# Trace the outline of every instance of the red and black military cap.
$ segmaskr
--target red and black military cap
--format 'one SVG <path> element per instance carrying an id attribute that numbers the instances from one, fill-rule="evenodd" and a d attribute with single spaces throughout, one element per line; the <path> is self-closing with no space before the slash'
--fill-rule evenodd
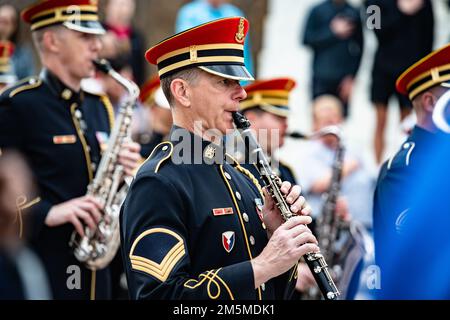
<path id="1" fill-rule="evenodd" d="M 249 27 L 249 23 L 245 18 L 237 17 L 233 17 L 213 21 L 190 29 L 175 35 L 159 43 L 147 51 L 146 58 L 150 63 L 158 66 L 159 74 L 161 79 L 182 70 L 194 67 L 198 67 L 206 72 L 226 78 L 237 80 L 254 80 L 252 76 L 245 67 L 244 60 L 244 43 Z"/>
<path id="2" fill-rule="evenodd" d="M 398 78 L 396 86 L 398 91 L 403 94 L 409 96 L 410 100 L 412 100 L 420 94 L 433 87 L 439 85 L 450 88 L 450 43 L 442 48 L 433 52 L 419 61 L 409 68 Z"/>
<path id="3" fill-rule="evenodd" d="M 289 98 L 290 92 L 296 87 L 296 83 L 293 79 L 287 78 L 278 78 L 274 79 L 257 81 L 245 87 L 244 88 L 247 93 L 247 98 L 241 101 L 240 106 L 242 112 L 250 109 L 258 108 L 276 115 L 283 117 L 288 117 L 290 111 L 289 104 Z"/>
<path id="4" fill-rule="evenodd" d="M 22 11 L 21 15 L 23 20 L 31 25 L 31 31 L 35 31 L 49 26 L 58 25 L 62 25 L 70 29 L 84 33 L 95 34 L 104 34 L 105 30 L 99 21 L 98 10 L 98 0 L 42 0 L 36 3 L 35 3 Z"/>

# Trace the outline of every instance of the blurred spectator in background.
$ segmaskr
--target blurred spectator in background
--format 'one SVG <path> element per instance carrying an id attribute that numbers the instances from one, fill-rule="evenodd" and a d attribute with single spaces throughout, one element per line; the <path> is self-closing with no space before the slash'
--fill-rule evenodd
<path id="1" fill-rule="evenodd" d="M 241 10 L 235 6 L 229 3 L 229 0 L 194 0 L 180 8 L 176 20 L 175 32 L 177 33 L 214 20 L 229 17 L 237 16 L 246 17 Z M 245 61 L 245 65 L 248 71 L 252 74 L 254 74 L 254 70 L 251 50 L 250 37 L 247 37 L 245 43 L 244 51 Z"/>
<path id="2" fill-rule="evenodd" d="M 14 51 L 14 45 L 11 41 L 0 40 L 0 90 L 18 80 L 14 72 L 11 62 L 11 57 Z"/>
<path id="3" fill-rule="evenodd" d="M 19 34 L 19 14 L 16 8 L 11 4 L 0 4 L 0 40 L 4 41 L 5 40 L 10 41 L 16 46 L 12 58 L 13 73 L 20 79 L 28 77 L 36 73 L 35 61 L 32 48 L 29 44 L 20 42 L 18 38 Z"/>
<path id="4" fill-rule="evenodd" d="M 22 157 L 15 153 L 7 150 L 4 154 L 0 154 L 0 300 L 42 300 L 51 299 L 51 293 L 48 280 L 42 264 L 33 251 L 26 246 L 26 241 L 22 237 L 23 222 L 21 210 L 24 210 L 32 202 L 33 194 L 32 176 Z"/>
<path id="5" fill-rule="evenodd" d="M 332 178 L 332 167 L 335 158 L 336 140 L 333 136 L 326 136 L 320 139 L 308 141 L 302 150 L 303 151 L 297 162 L 296 172 L 303 189 L 303 192 L 313 210 L 313 217 L 317 217 L 322 212 L 323 200 L 322 195 L 329 190 L 330 185 Z M 353 220 L 358 221 L 370 231 L 372 227 L 372 205 L 373 193 L 375 186 L 375 178 L 370 175 L 367 167 L 363 160 L 357 153 L 352 150 L 351 146 L 347 146 L 344 140 L 345 154 L 343 166 L 341 194 L 342 200 L 340 200 L 342 206 L 348 205 L 348 210 Z M 325 95 L 316 99 L 313 106 L 313 128 L 315 132 L 329 126 L 339 126 L 343 124 L 342 106 L 341 102 L 335 97 L 330 95 Z"/>
<path id="6" fill-rule="evenodd" d="M 145 47 L 143 37 L 139 31 L 133 25 L 133 20 L 135 13 L 136 5 L 135 0 L 108 0 L 105 7 L 105 18 L 104 25 L 109 34 L 115 36 L 117 41 L 117 46 L 127 48 L 129 49 L 128 64 L 131 66 L 134 77 L 134 81 L 140 86 L 146 80 L 144 59 Z"/>
<path id="7" fill-rule="evenodd" d="M 432 51 L 434 36 L 434 20 L 432 4 L 430 0 L 366 0 L 366 6 L 374 5 L 380 7 L 381 19 L 381 27 L 373 30 L 378 40 L 378 49 L 376 53 L 372 74 L 371 101 L 375 105 L 377 116 L 376 130 L 374 139 L 375 157 L 378 164 L 382 163 L 385 144 L 384 136 L 387 119 L 387 110 L 389 99 L 395 94 L 399 102 L 402 121 L 411 113 L 411 103 L 407 97 L 395 92 L 395 82 L 399 75 L 409 66 Z"/>
<path id="8" fill-rule="evenodd" d="M 314 56 L 312 86 L 312 93 L 313 99 L 324 94 L 330 94 L 339 98 L 343 105 L 344 118 L 348 117 L 348 104 L 352 94 L 355 76 L 359 68 L 363 52 L 363 42 L 362 23 L 359 10 L 353 7 L 345 0 L 327 0 L 314 7 L 313 7 L 308 17 L 303 40 L 303 43 L 308 46 L 313 50 Z"/>

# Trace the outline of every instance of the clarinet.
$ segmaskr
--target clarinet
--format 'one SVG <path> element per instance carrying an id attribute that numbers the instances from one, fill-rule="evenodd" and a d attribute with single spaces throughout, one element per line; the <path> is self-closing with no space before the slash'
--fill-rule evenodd
<path id="1" fill-rule="evenodd" d="M 273 171 L 263 151 L 250 130 L 251 125 L 249 119 L 236 111 L 233 115 L 233 119 L 236 127 L 239 131 L 243 139 L 249 155 L 255 157 L 252 159 L 257 159 L 255 164 L 268 191 L 274 200 L 285 222 L 296 215 L 291 211 L 281 190 L 282 181 Z M 304 259 L 311 271 L 325 300 L 336 300 L 340 293 L 333 280 L 328 270 L 328 266 L 322 254 L 320 253 L 309 253 L 304 256 Z"/>

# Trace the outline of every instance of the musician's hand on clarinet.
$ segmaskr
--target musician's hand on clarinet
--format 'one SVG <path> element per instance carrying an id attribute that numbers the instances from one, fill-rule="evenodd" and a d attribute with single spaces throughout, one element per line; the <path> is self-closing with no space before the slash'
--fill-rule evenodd
<path id="1" fill-rule="evenodd" d="M 140 154 L 141 146 L 137 143 L 131 141 L 123 144 L 122 149 L 119 154 L 119 162 L 124 168 L 126 176 L 133 176 L 136 170 L 139 166 L 140 161 L 142 157 Z"/>
<path id="2" fill-rule="evenodd" d="M 305 199 L 301 194 L 301 188 L 297 185 L 293 185 L 289 182 L 284 182 L 280 188 L 283 194 L 286 195 L 286 200 L 289 205 L 292 212 L 297 215 L 309 216 L 311 213 L 311 207 L 307 203 Z M 265 199 L 265 205 L 263 209 L 263 219 L 268 229 L 269 235 L 271 235 L 280 225 L 284 223 L 283 219 L 280 212 L 271 196 L 268 193 L 266 189 L 264 189 Z"/>
<path id="3" fill-rule="evenodd" d="M 308 253 L 319 252 L 318 242 L 314 236 L 306 225 L 312 222 L 311 217 L 305 216 L 295 216 L 279 227 L 273 234 L 268 243 L 259 256 L 258 256 L 251 261 L 254 273 L 255 283 L 255 288 L 257 288 L 263 283 L 286 272 L 294 266 L 299 260 L 303 256 Z"/>

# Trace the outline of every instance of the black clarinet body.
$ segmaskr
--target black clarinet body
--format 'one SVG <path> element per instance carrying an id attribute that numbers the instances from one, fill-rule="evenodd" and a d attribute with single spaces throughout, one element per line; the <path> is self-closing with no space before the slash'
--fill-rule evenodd
<path id="1" fill-rule="evenodd" d="M 282 181 L 273 171 L 268 160 L 259 144 L 250 129 L 251 123 L 241 114 L 236 112 L 233 115 L 234 122 L 243 139 L 251 161 L 255 164 L 268 191 L 274 200 L 276 205 L 280 211 L 283 218 L 286 221 L 296 215 L 291 211 L 289 206 L 281 190 Z M 327 263 L 321 253 L 309 253 L 304 256 L 304 259 L 311 271 L 325 300 L 336 300 L 340 294 L 329 272 Z"/>

